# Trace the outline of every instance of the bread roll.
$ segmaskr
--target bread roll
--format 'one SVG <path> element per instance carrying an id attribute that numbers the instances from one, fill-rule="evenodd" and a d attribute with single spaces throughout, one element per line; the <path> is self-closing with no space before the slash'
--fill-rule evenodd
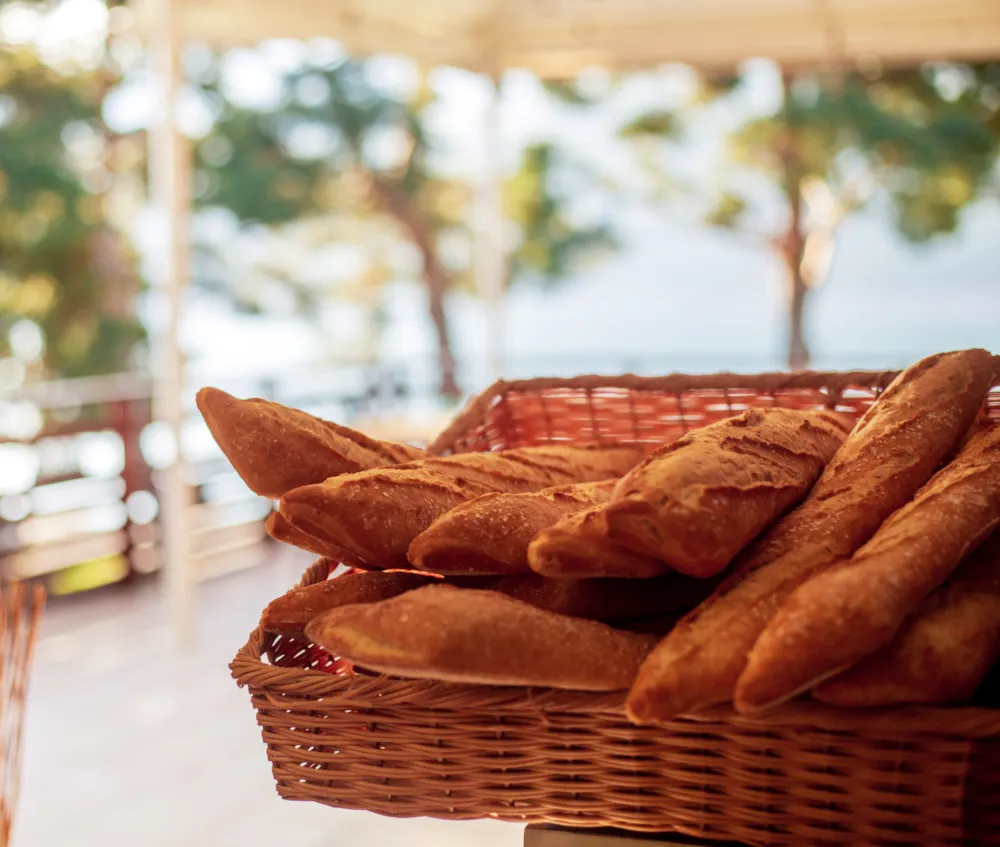
<path id="1" fill-rule="evenodd" d="M 872 707 L 913 704 L 957 703 L 971 699 L 1000 655 L 1000 530 L 995 532 L 968 557 L 942 586 L 929 595 L 903 625 L 889 644 L 840 674 L 822 683 L 813 690 L 813 697 L 828 704 L 851 707 Z"/>
<path id="2" fill-rule="evenodd" d="M 760 531 L 804 497 L 853 426 L 852 420 L 834 412 L 755 408 L 694 431 L 661 448 L 623 477 L 603 511 L 610 539 L 630 550 L 663 560 L 675 570 L 694 576 L 710 577 L 719 573 Z"/>
<path id="3" fill-rule="evenodd" d="M 684 618 L 647 659 L 626 702 L 631 716 L 638 722 L 660 721 L 730 700 L 751 648 L 786 597 L 801 583 L 839 559 L 848 556 L 872 536 L 884 519 L 910 500 L 967 431 L 983 401 L 993 375 L 993 362 L 986 351 L 971 350 L 930 356 L 900 374 L 865 415 L 829 463 L 804 503 L 777 523 L 735 561 L 735 570 L 706 601 Z"/>
<path id="4" fill-rule="evenodd" d="M 289 490 L 342 474 L 411 461 L 427 454 L 419 448 L 371 439 L 359 432 L 315 417 L 304 412 L 262 399 L 238 399 L 216 388 L 206 387 L 197 392 L 196 402 L 213 437 L 236 471 L 252 491 L 264 497 L 278 499 Z"/>
<path id="5" fill-rule="evenodd" d="M 293 633 L 302 633 L 307 623 L 318 615 L 331 609 L 346 605 L 373 602 L 390 598 L 437 580 L 436 577 L 416 574 L 412 572 L 393 571 L 347 574 L 292 590 L 271 602 L 265 609 L 261 617 L 260 626 L 267 631 Z"/>
<path id="6" fill-rule="evenodd" d="M 304 486 L 287 493 L 280 501 L 280 513 L 294 526 L 338 548 L 343 548 L 370 567 L 406 567 L 406 552 L 412 541 L 446 511 L 485 493 L 535 491 L 563 483 L 593 481 L 618 477 L 641 459 L 640 450 L 626 447 L 594 448 L 547 446 L 488 453 L 470 453 L 425 460 L 338 477 L 317 485 Z"/>
<path id="7" fill-rule="evenodd" d="M 625 549 L 608 538 L 603 520 L 603 509 L 596 507 L 564 516 L 552 526 L 539 532 L 529 546 L 528 553 L 529 566 L 537 573 L 555 579 L 571 579 L 612 577 L 645 579 L 665 574 L 670 571 L 669 566 L 661 560 Z"/>
<path id="8" fill-rule="evenodd" d="M 364 668 L 399 676 L 488 685 L 540 686 L 593 691 L 612 691 L 627 688 L 655 637 L 618 631 L 603 624 L 548 612 L 492 591 L 461 589 L 443 585 L 429 585 L 381 602 L 336 608 L 316 618 L 306 626 L 307 636 L 334 656 L 343 657 Z"/>
<path id="9" fill-rule="evenodd" d="M 560 517 L 608 501 L 614 480 L 596 483 L 579 483 L 549 488 L 536 492 L 508 494 L 488 493 L 462 504 L 442 515 L 412 541 L 408 549 L 407 559 L 416 568 L 440 574 L 464 573 L 505 574 L 530 573 L 527 553 L 529 544 L 538 532 L 556 522 Z"/>
<path id="10" fill-rule="evenodd" d="M 627 621 L 691 609 L 712 591 L 710 581 L 673 573 L 647 580 L 623 579 L 549 579 L 536 574 L 507 576 L 492 583 L 489 589 L 524 601 L 536 607 L 566 615 L 607 622 Z"/>
<path id="11" fill-rule="evenodd" d="M 789 699 L 851 665 L 888 643 L 915 606 L 948 577 L 970 549 L 974 549 L 1000 522 L 1000 426 L 986 426 L 969 439 L 956 457 L 918 492 L 912 501 L 888 518 L 870 540 L 850 557 L 831 566 L 793 591 L 758 638 L 736 688 L 735 705 L 740 712 L 756 712 Z"/>

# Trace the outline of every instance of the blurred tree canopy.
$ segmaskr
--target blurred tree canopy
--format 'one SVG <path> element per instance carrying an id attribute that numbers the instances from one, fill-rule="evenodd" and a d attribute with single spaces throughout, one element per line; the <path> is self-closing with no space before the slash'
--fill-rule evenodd
<path id="1" fill-rule="evenodd" d="M 670 202 L 682 194 L 698 198 L 703 222 L 748 236 L 776 254 L 786 272 L 788 301 L 788 366 L 806 368 L 810 358 L 804 328 L 807 297 L 826 277 L 833 257 L 836 231 L 845 218 L 878 197 L 889 198 L 896 227 L 907 240 L 918 242 L 956 230 L 962 209 L 978 198 L 998 195 L 997 153 L 1000 142 L 1000 64 L 964 65 L 929 63 L 920 68 L 885 70 L 875 66 L 836 74 L 790 73 L 783 75 L 780 102 L 773 112 L 746 121 L 726 136 L 727 167 L 719 176 L 717 188 L 684 184 L 677 174 L 661 169 L 660 195 Z M 692 101 L 665 120 L 663 115 L 639 115 L 620 131 L 632 143 L 669 142 L 683 136 L 685 126 L 705 110 L 740 90 L 740 77 L 702 80 Z M 762 178 L 772 187 L 784 212 L 778 226 L 761 226 L 762 214 L 746 184 L 747 173 Z"/>
<path id="2" fill-rule="evenodd" d="M 0 48 L 0 357 L 16 354 L 32 376 L 74 376 L 112 372 L 129 367 L 135 344 L 145 337 L 134 311 L 134 298 L 139 285 L 129 245 L 107 221 L 111 149 L 99 114 L 108 83 L 100 70 L 66 75 L 41 62 L 35 51 L 27 47 Z"/>
<path id="3" fill-rule="evenodd" d="M 268 112 L 237 108 L 220 94 L 218 64 L 210 65 L 197 80 L 203 95 L 219 109 L 211 132 L 197 144 L 197 167 L 202 186 L 197 204 L 227 208 L 245 224 L 279 225 L 309 217 L 350 217 L 371 221 L 371 228 L 391 232 L 414 249 L 416 262 L 407 253 L 386 251 L 385 239 L 376 239 L 368 254 L 365 281 L 369 286 L 415 274 L 424 284 L 437 342 L 442 394 L 453 397 L 460 395 L 445 304 L 446 292 L 457 287 L 472 287 L 474 192 L 466 179 L 450 173 L 429 129 L 427 116 L 436 99 L 422 79 L 413 94 L 391 92 L 373 82 L 369 62 L 340 58 L 327 62 L 309 62 L 285 75 L 280 106 Z M 528 146 L 506 187 L 505 209 L 514 231 L 508 259 L 509 279 L 549 283 L 565 278 L 580 263 L 615 244 L 609 225 L 603 220 L 584 222 L 571 218 L 572 182 L 577 169 L 556 146 L 545 143 Z M 319 293 L 286 274 L 282 277 L 304 313 L 313 310 Z M 343 223 L 334 237 L 347 235 Z M 216 277 L 224 286 L 224 272 Z"/>
<path id="4" fill-rule="evenodd" d="M 473 194 L 467 180 L 451 173 L 428 131 L 426 115 L 435 98 L 423 82 L 411 96 L 390 92 L 372 81 L 368 62 L 340 58 L 303 62 L 280 79 L 283 95 L 272 109 L 241 107 L 223 94 L 218 59 L 203 64 L 190 80 L 213 117 L 209 132 L 195 141 L 195 205 L 202 210 L 225 210 L 244 232 L 278 232 L 307 221 L 313 245 L 368 240 L 368 266 L 355 286 L 365 300 L 383 281 L 410 278 L 422 279 L 437 339 L 442 393 L 459 395 L 445 303 L 448 290 L 471 286 Z M 0 315 L 0 354 L 9 351 L 10 328 L 24 318 L 40 328 L 45 342 L 42 363 L 35 363 L 33 376 L 72 376 L 126 369 L 145 333 L 134 312 L 140 284 L 126 239 L 109 221 L 108 206 L 117 160 L 125 158 L 133 175 L 143 168 L 142 133 L 122 138 L 107 126 L 101 106 L 126 72 L 110 55 L 97 69 L 57 70 L 41 61 L 32 46 L 0 47 Z M 565 277 L 577 263 L 614 243 L 604 222 L 582 223 L 569 215 L 571 193 L 566 176 L 573 168 L 553 145 L 542 144 L 527 148 L 507 190 L 512 220 L 510 278 L 548 283 Z M 241 308 L 262 308 L 228 271 L 219 246 L 194 228 L 193 283 L 232 297 Z M 284 284 L 303 315 L 312 315 L 330 290 L 308 286 L 282 268 L 269 268 L 270 277 Z"/>
<path id="5" fill-rule="evenodd" d="M 693 96 L 680 108 L 649 107 L 620 126 L 620 139 L 649 169 L 645 198 L 668 205 L 695 197 L 699 221 L 752 238 L 778 257 L 788 277 L 788 363 L 801 368 L 810 360 L 805 334 L 807 296 L 827 275 L 841 221 L 876 198 L 887 198 L 902 236 L 917 242 L 956 229 L 963 207 L 997 189 L 997 151 L 1000 140 L 1000 65 L 929 64 L 917 69 L 858 68 L 835 74 L 801 73 L 783 75 L 778 105 L 726 133 L 726 165 L 709 181 L 687 180 L 655 151 L 684 141 L 692 124 L 719 104 L 741 95 L 742 77 L 700 77 Z M 330 296 L 353 296 L 377 307 L 380 285 L 396 280 L 421 280 L 435 330 L 443 394 L 459 394 L 445 302 L 448 291 L 472 285 L 474 198 L 471 185 L 433 132 L 435 97 L 425 78 L 399 90 L 383 85 L 370 62 L 304 51 L 302 60 L 281 71 L 278 96 L 272 106 L 253 108 L 228 97 L 222 73 L 223 57 L 211 57 L 191 73 L 191 86 L 211 119 L 195 141 L 195 202 L 200 212 L 226 214 L 243 238 L 286 237 L 308 247 L 349 245 L 364 254 L 349 285 L 333 286 L 339 267 L 304 281 L 292 263 L 276 262 L 261 269 L 307 318 Z M 123 62 L 108 48 L 105 61 L 73 70 L 44 63 L 32 46 L 0 43 L 0 360 L 14 352 L 39 376 L 102 373 L 129 367 L 145 335 L 134 309 L 141 288 L 134 255 L 116 225 L 117 177 L 126 170 L 139 182 L 144 162 L 143 134 L 118 135 L 108 127 L 102 108 L 108 95 L 144 58 Z M 607 203 L 585 215 L 578 200 L 604 180 L 550 140 L 525 147 L 504 187 L 509 283 L 549 284 L 569 277 L 577 266 L 615 246 Z M 241 309 L 267 309 L 263 292 L 232 271 L 233 244 L 220 244 L 199 226 L 194 228 L 193 282 L 229 296 Z M 570 82 L 546 88 L 574 108 L 588 109 L 596 100 Z M 767 186 L 782 215 L 775 225 L 746 176 Z"/>

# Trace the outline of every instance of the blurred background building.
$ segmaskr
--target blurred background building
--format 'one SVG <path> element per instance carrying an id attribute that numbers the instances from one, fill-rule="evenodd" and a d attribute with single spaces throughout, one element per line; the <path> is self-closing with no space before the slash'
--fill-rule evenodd
<path id="1" fill-rule="evenodd" d="M 175 635 L 250 630 L 260 601 L 289 583 L 302 561 L 276 565 L 261 526 L 272 505 L 250 494 L 217 451 L 193 406 L 200 385 L 274 399 L 391 439 L 421 441 L 431 437 L 462 399 L 502 376 L 899 367 L 935 350 L 971 346 L 1000 350 L 1000 8 L 987 0 L 778 0 L 767 4 L 568 0 L 485 2 L 149 0 L 140 5 L 93 0 L 0 1 L 0 565 L 4 579 L 44 579 L 52 594 L 49 659 L 65 671 L 65 646 L 102 616 L 163 626 L 160 585 L 172 585 Z M 229 583 L 255 599 L 223 621 L 207 600 Z M 268 569 L 271 576 L 210 586 L 196 610 L 194 586 L 236 571 Z"/>

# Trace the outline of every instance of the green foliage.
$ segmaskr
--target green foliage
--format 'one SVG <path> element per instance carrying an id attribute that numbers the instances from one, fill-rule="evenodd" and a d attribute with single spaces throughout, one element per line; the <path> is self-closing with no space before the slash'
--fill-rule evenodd
<path id="1" fill-rule="evenodd" d="M 519 170 L 508 183 L 505 199 L 505 212 L 518 225 L 521 235 L 520 244 L 510 257 L 510 272 L 512 280 L 535 280 L 550 284 L 564 279 L 569 272 L 587 258 L 615 248 L 616 241 L 609 225 L 603 221 L 592 224 L 573 223 L 569 217 L 569 198 L 567 189 L 560 190 L 560 171 L 567 171 L 568 163 L 561 161 L 560 151 L 552 144 L 534 144 L 525 150 Z"/>
<path id="2" fill-rule="evenodd" d="M 133 258 L 116 237 L 110 237 L 103 219 L 102 189 L 88 190 L 83 172 L 73 163 L 73 142 L 101 146 L 104 129 L 99 112 L 104 91 L 100 77 L 95 72 L 66 76 L 41 63 L 32 49 L 0 49 L 0 250 L 0 355 L 9 354 L 8 331 L 20 318 L 36 322 L 46 338 L 43 375 L 72 376 L 110 372 L 127 368 L 135 345 L 145 336 L 139 323 L 129 312 L 119 309 L 122 291 L 109 291 L 110 286 L 134 287 Z M 113 279 L 105 279 L 100 268 L 115 267 Z"/>
<path id="3" fill-rule="evenodd" d="M 959 98 L 944 97 L 932 73 L 908 70 L 886 72 L 873 79 L 854 73 L 833 84 L 811 76 L 789 85 L 779 112 L 750 122 L 731 137 L 732 156 L 737 163 L 765 174 L 791 196 L 809 176 L 821 178 L 851 207 L 860 205 L 872 195 L 852 196 L 851 187 L 862 173 L 869 184 L 887 193 L 892 201 L 899 231 L 910 240 L 920 241 L 955 229 L 962 208 L 995 186 L 995 166 L 1000 135 L 997 117 L 998 92 L 994 67 L 951 69 L 964 75 L 968 87 Z M 842 163 L 850 155 L 854 174 L 847 173 Z"/>
<path id="4" fill-rule="evenodd" d="M 734 229 L 740 227 L 744 215 L 747 209 L 747 203 L 745 199 L 730 192 L 723 192 L 717 199 L 715 204 L 706 214 L 706 220 L 710 225 L 727 229 Z"/>
<path id="5" fill-rule="evenodd" d="M 682 130 L 678 117 L 674 112 L 663 110 L 655 110 L 638 115 L 618 129 L 620 137 L 628 139 L 633 138 L 653 137 L 662 139 L 678 136 Z"/>
<path id="6" fill-rule="evenodd" d="M 312 215 L 389 216 L 386 226 L 398 226 L 401 238 L 414 240 L 424 231 L 432 242 L 454 235 L 469 245 L 474 211 L 471 185 L 442 173 L 438 163 L 439 153 L 427 127 L 428 107 L 434 104 L 432 92 L 424 85 L 412 99 L 400 99 L 371 83 L 367 62 L 348 60 L 325 66 L 308 65 L 288 74 L 283 81 L 285 93 L 279 110 L 261 113 L 224 103 L 211 133 L 197 144 L 197 165 L 204 190 L 196 200 L 202 206 L 225 206 L 245 224 L 281 225 Z M 569 215 L 570 196 L 560 185 L 573 170 L 563 154 L 548 143 L 525 149 L 519 168 L 505 187 L 506 210 L 521 234 L 509 263 L 511 281 L 532 280 L 547 282 L 566 277 L 581 263 L 614 244 L 607 223 L 581 224 Z M 449 266 L 452 284 L 469 288 L 471 267 L 469 262 Z M 388 208 L 371 189 L 372 182 L 401 204 Z M 222 102 L 213 78 L 202 90 L 215 102 Z M 314 307 L 310 296 L 299 299 L 304 311 Z M 294 279 L 283 280 L 294 289 Z M 313 144 L 301 144 L 307 135 Z M 581 94 L 572 102 L 585 102 Z"/>

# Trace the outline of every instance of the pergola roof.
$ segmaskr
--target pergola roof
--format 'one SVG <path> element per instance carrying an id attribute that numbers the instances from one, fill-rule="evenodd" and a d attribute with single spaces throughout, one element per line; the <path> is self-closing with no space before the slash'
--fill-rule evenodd
<path id="1" fill-rule="evenodd" d="M 220 47 L 252 44 L 268 38 L 334 37 L 353 54 L 401 53 L 428 65 L 449 65 L 491 73 L 510 67 L 526 68 L 544 77 L 566 78 L 589 66 L 626 69 L 677 61 L 712 68 L 730 67 L 749 58 L 769 57 L 786 66 L 814 65 L 829 60 L 851 62 L 875 57 L 885 64 L 909 64 L 929 59 L 974 60 L 1000 56 L 1000 4 L 993 0 L 171 0 L 180 38 L 206 41 Z"/>

